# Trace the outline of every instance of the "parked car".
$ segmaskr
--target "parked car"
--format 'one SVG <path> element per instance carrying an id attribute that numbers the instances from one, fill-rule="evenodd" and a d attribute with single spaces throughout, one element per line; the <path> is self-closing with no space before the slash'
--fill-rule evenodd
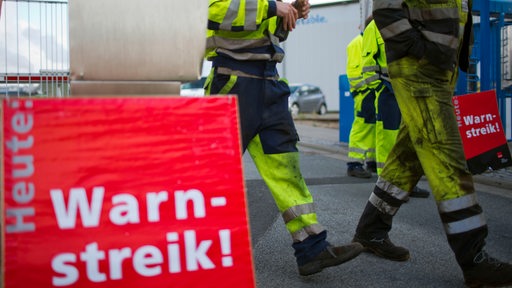
<path id="1" fill-rule="evenodd" d="M 3 96 L 38 96 L 42 94 L 41 84 L 5 84 L 0 87 L 0 97 Z"/>
<path id="2" fill-rule="evenodd" d="M 201 77 L 200 79 L 195 81 L 184 83 L 181 86 L 181 90 L 180 95 L 183 96 L 204 96 L 204 89 L 203 89 L 206 79 L 206 77 Z"/>
<path id="3" fill-rule="evenodd" d="M 318 86 L 307 84 L 291 84 L 289 85 L 291 92 L 289 99 L 289 109 L 292 115 L 296 115 L 300 113 L 316 113 L 322 115 L 327 113 L 327 106 L 325 96 L 322 91 Z"/>

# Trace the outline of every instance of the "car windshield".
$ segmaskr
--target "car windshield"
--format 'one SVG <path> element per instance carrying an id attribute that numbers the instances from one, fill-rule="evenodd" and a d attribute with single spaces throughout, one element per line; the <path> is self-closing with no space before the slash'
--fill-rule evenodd
<path id="1" fill-rule="evenodd" d="M 202 78 L 196 81 L 185 83 L 181 85 L 181 88 L 184 89 L 198 89 L 203 88 L 204 84 L 206 80 L 206 77 L 202 77 Z"/>
<path id="2" fill-rule="evenodd" d="M 290 86 L 290 90 L 292 94 L 293 93 L 301 86 Z"/>

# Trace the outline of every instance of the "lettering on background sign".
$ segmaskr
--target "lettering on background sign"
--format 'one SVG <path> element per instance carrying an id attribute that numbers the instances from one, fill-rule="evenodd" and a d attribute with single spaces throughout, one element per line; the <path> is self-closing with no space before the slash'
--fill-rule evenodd
<path id="1" fill-rule="evenodd" d="M 498 120 L 501 119 L 497 115 L 488 113 L 490 114 L 474 115 L 468 115 L 463 117 L 464 124 L 467 126 L 474 126 L 466 131 L 466 137 L 469 138 L 477 137 L 501 132 L 500 127 Z"/>
<path id="2" fill-rule="evenodd" d="M 303 19 L 303 18 L 297 20 L 297 25 L 307 25 L 322 24 L 326 24 L 328 21 L 326 17 L 320 14 L 313 14 L 315 15 L 310 15 L 307 19 Z"/>
<path id="3" fill-rule="evenodd" d="M 34 163 L 34 157 L 31 151 L 34 145 L 34 137 L 31 135 L 34 124 L 33 105 L 33 101 L 13 101 L 8 104 L 15 109 L 20 109 L 13 114 L 8 124 L 14 133 L 10 139 L 5 139 L 5 147 L 12 152 L 12 162 L 10 163 L 13 167 L 11 176 L 13 180 L 12 190 L 10 191 L 13 202 L 17 205 L 10 205 L 5 209 L 6 225 L 6 233 L 25 233 L 35 231 L 36 228 L 35 223 L 31 222 L 30 217 L 35 217 L 35 209 L 31 204 L 36 192 L 32 179 L 35 172 Z"/>
<path id="4" fill-rule="evenodd" d="M 500 118 L 498 115 L 490 113 L 480 114 L 476 114 L 462 115 L 461 108 L 461 103 L 456 97 L 453 101 L 455 114 L 457 119 L 458 127 L 467 127 L 462 131 L 465 131 L 465 135 L 467 139 L 488 135 L 490 134 L 501 133 L 499 120 Z"/>
<path id="5" fill-rule="evenodd" d="M 461 114 L 461 109 L 459 100 L 456 98 L 454 98 L 453 102 L 454 106 L 454 110 L 455 112 L 458 125 L 458 127 L 461 127 L 463 124 Z"/>
<path id="6" fill-rule="evenodd" d="M 77 267 L 79 261 L 86 265 L 86 278 L 90 281 L 95 283 L 104 282 L 108 280 L 119 280 L 123 278 L 123 263 L 131 261 L 131 265 L 136 273 L 145 277 L 153 277 L 166 273 L 180 273 L 184 271 L 196 271 L 200 269 L 208 270 L 218 267 L 233 267 L 233 260 L 231 253 L 231 231 L 227 229 L 219 229 L 217 238 L 198 241 L 195 230 L 186 230 L 182 233 L 176 232 L 166 232 L 165 237 L 167 244 L 165 252 L 153 245 L 145 245 L 134 249 L 126 247 L 105 250 L 101 249 L 99 243 L 95 242 L 86 244 L 83 250 L 79 253 L 65 252 L 54 256 L 50 264 L 55 274 L 51 279 L 54 286 L 65 286 L 72 285 L 77 282 L 80 276 Z M 50 189 L 50 195 L 58 227 L 62 230 L 76 229 L 78 215 L 84 228 L 94 228 L 107 221 L 101 219 L 105 194 L 105 188 L 101 186 L 92 187 L 91 200 L 87 196 L 87 191 L 84 187 L 73 188 L 69 190 L 66 203 L 63 189 Z M 160 207 L 163 203 L 169 202 L 170 196 L 168 190 L 158 192 L 147 192 L 145 196 L 145 209 L 141 209 L 141 205 L 135 196 L 125 193 L 114 194 L 111 198 L 112 207 L 108 212 L 108 221 L 117 226 L 141 223 L 142 216 L 150 223 L 159 222 L 161 218 Z M 172 193 L 176 221 L 184 221 L 190 218 L 198 219 L 207 217 L 208 207 L 215 208 L 227 206 L 226 197 L 212 197 L 208 200 L 199 189 L 189 189 L 187 190 L 177 190 Z M 221 253 L 215 258 L 207 253 L 215 240 L 219 242 Z M 100 271 L 102 261 L 107 261 L 108 271 Z M 191 204 L 192 215 L 188 214 L 188 208 Z M 141 215 L 143 210 L 147 211 L 147 215 Z M 181 250 L 185 251 L 183 258 L 180 254 Z"/>

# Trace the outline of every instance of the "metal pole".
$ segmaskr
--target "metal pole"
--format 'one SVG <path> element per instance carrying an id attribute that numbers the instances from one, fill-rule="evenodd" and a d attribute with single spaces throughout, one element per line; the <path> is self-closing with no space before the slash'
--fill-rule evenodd
<path id="1" fill-rule="evenodd" d="M 506 130 L 507 124 L 504 120 L 506 119 L 502 116 L 506 116 L 506 105 L 505 96 L 502 90 L 502 82 L 504 79 L 503 70 L 505 63 L 503 57 L 505 52 L 503 43 L 503 36 L 504 32 L 503 28 L 505 25 L 505 15 L 502 11 L 499 16 L 497 31 L 498 42 L 497 52 L 496 83 L 496 90 L 498 99 L 497 100 L 498 102 L 499 112 L 502 117 L 502 125 Z"/>
<path id="2" fill-rule="evenodd" d="M 481 0 L 480 3 L 480 37 L 481 61 L 480 65 L 481 75 L 481 91 L 491 90 L 491 70 L 490 68 L 491 64 L 490 57 L 491 59 L 490 42 L 490 20 L 489 5 L 489 1 L 485 0 Z"/>

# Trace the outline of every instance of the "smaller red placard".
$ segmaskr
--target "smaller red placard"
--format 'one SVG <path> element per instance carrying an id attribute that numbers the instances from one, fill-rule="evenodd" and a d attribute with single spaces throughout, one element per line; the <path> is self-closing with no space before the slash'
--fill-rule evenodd
<path id="1" fill-rule="evenodd" d="M 512 165 L 512 161 L 506 139 L 498 109 L 495 90 L 481 92 L 453 97 L 453 102 L 466 158 L 470 171 L 474 174 L 478 174 L 490 169 L 494 170 L 506 167 Z"/>

